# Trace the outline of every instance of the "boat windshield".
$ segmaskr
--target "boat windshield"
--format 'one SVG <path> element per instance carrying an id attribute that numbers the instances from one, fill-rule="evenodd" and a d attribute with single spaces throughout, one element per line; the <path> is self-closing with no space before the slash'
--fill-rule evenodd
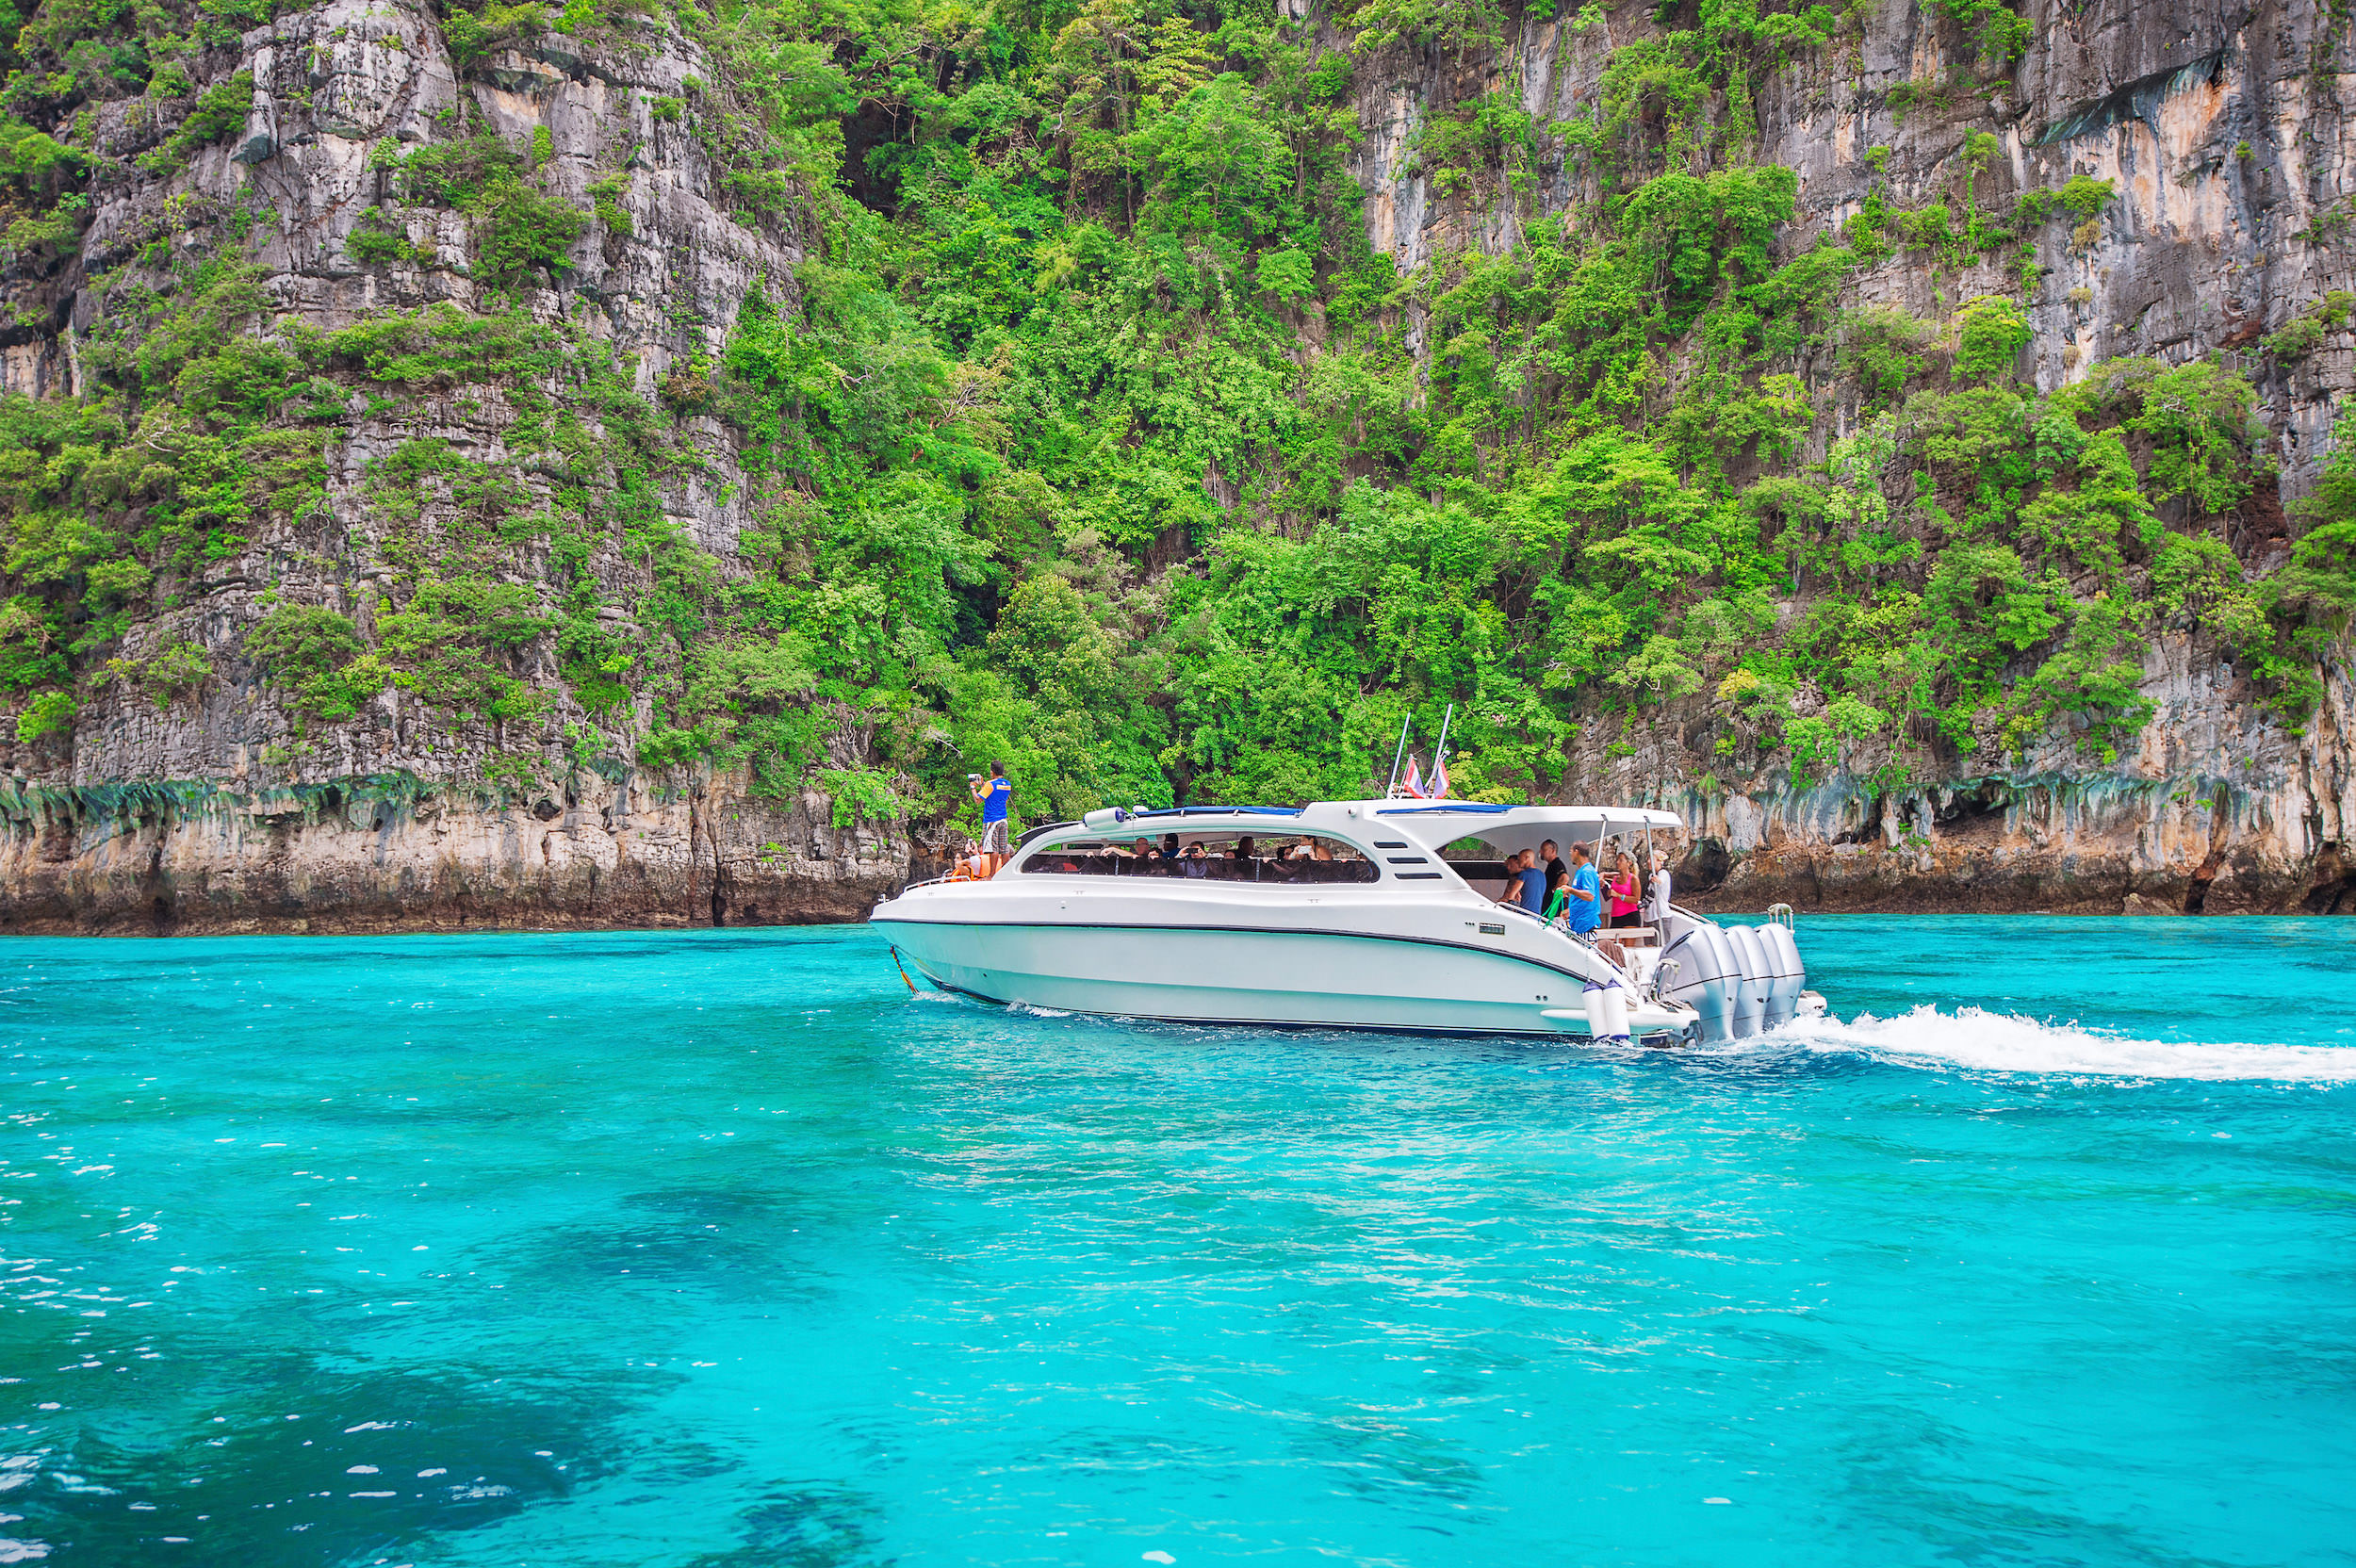
<path id="1" fill-rule="evenodd" d="M 1030 874 L 1174 877 L 1272 885 L 1376 882 L 1381 872 L 1363 851 L 1343 841 L 1316 833 L 1245 834 L 1184 832 L 1122 839 L 1095 837 L 1064 840 L 1030 853 L 1020 869 Z"/>

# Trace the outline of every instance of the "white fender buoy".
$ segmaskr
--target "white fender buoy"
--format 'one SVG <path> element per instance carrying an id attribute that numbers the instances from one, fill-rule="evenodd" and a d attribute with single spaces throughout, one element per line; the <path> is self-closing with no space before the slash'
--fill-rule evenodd
<path id="1" fill-rule="evenodd" d="M 1591 1038 L 1603 1042 L 1622 1044 L 1631 1043 L 1628 994 L 1623 986 L 1607 980 L 1599 985 L 1592 985 L 1585 994 L 1589 1014 Z"/>

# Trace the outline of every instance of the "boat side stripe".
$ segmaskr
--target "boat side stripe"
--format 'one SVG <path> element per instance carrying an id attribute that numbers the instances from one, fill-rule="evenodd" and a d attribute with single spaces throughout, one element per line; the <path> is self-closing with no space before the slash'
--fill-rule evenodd
<path id="1" fill-rule="evenodd" d="M 1355 940 L 1408 943 L 1454 949 L 1521 962 L 1584 985 L 1587 977 L 1537 957 L 1437 938 L 1384 935 L 1317 928 L 1262 927 L 1231 925 L 1190 925 L 1184 930 L 1225 934 L 1333 937 Z M 875 919 L 870 923 L 914 925 L 927 924 L 981 929 L 1104 930 L 1135 931 L 1171 934 L 1172 926 L 1144 923 L 1110 923 L 927 921 L 892 917 Z"/>

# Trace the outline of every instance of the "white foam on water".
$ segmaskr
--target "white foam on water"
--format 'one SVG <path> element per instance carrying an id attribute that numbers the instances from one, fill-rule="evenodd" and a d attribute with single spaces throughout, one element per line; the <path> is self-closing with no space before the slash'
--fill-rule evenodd
<path id="1" fill-rule="evenodd" d="M 1020 1016 L 1045 1019 L 1065 1019 L 1074 1015 L 1070 1012 L 1018 1001 L 1006 1004 L 1006 1009 L 1008 1013 Z"/>
<path id="2" fill-rule="evenodd" d="M 1799 1021 L 1765 1038 L 1792 1042 L 1815 1051 L 1857 1053 L 1898 1065 L 1955 1067 L 2012 1072 L 2205 1080 L 2266 1080 L 2329 1083 L 2356 1082 L 2356 1048 L 2137 1039 L 2119 1033 L 1965 1006 L 1949 1013 L 1927 1004 L 1888 1020 L 1865 1014 L 1847 1023 L 1831 1018 Z"/>

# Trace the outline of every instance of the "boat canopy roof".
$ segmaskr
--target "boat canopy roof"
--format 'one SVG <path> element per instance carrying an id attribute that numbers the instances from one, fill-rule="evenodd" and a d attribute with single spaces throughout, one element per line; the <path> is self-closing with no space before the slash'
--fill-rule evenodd
<path id="1" fill-rule="evenodd" d="M 1253 806 L 1195 806 L 1138 811 L 1104 809 L 1088 813 L 1078 825 L 1096 833 L 1154 833 L 1222 830 L 1277 836 L 1333 828 L 1361 838 L 1397 832 L 1430 851 L 1465 838 L 1477 838 L 1509 855 L 1553 839 L 1565 848 L 1572 841 L 1595 843 L 1613 838 L 1631 842 L 1649 831 L 1681 831 L 1683 820 L 1674 812 L 1642 808 L 1583 805 L 1514 805 L 1396 798 L 1392 799 L 1315 803 L 1299 807 Z"/>
<path id="2" fill-rule="evenodd" d="M 1394 800 L 1357 803 L 1376 819 L 1413 818 L 1443 825 L 1452 821 L 1465 824 L 1467 832 L 1486 836 L 1482 825 L 1515 826 L 1537 825 L 1586 828 L 1588 837 L 1599 826 L 1607 835 L 1648 828 L 1670 830 L 1682 829 L 1682 819 L 1674 812 L 1643 808 L 1574 805 L 1497 805 L 1468 802 Z"/>

